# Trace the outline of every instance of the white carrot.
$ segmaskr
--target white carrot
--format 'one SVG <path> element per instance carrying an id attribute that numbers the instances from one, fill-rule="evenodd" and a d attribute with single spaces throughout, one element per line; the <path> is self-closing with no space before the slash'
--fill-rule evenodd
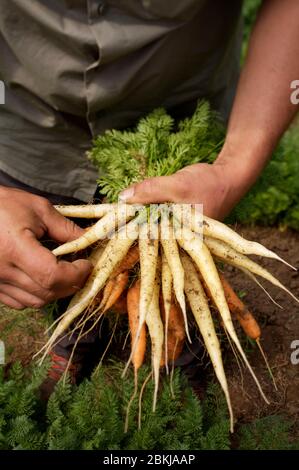
<path id="1" fill-rule="evenodd" d="M 57 339 L 86 308 L 90 305 L 109 277 L 115 268 L 126 255 L 129 249 L 138 236 L 138 226 L 142 219 L 142 213 L 136 218 L 124 227 L 109 241 L 107 245 L 95 266 L 84 287 L 76 293 L 71 303 L 71 307 L 61 316 L 61 319 L 48 342 L 42 349 L 46 349 L 43 359 L 48 351 Z M 126 230 L 127 237 L 122 236 L 123 230 Z"/>
<path id="2" fill-rule="evenodd" d="M 274 285 L 280 288 L 289 294 L 293 299 L 299 303 L 299 299 L 291 292 L 277 279 L 268 271 L 252 260 L 243 254 L 239 253 L 223 241 L 210 238 L 211 237 L 205 237 L 205 242 L 208 247 L 213 254 L 214 255 L 232 265 L 240 268 L 241 267 L 246 269 L 254 274 L 264 278 Z"/>
<path id="3" fill-rule="evenodd" d="M 230 418 L 230 429 L 233 433 L 234 421 L 233 414 L 226 376 L 223 365 L 220 344 L 215 329 L 208 303 L 204 290 L 199 279 L 198 274 L 194 265 L 190 258 L 186 254 L 182 253 L 181 258 L 186 275 L 185 280 L 185 291 L 192 311 L 210 357 L 214 370 L 225 395 L 228 407 Z"/>
<path id="4" fill-rule="evenodd" d="M 169 317 L 170 310 L 172 297 L 172 276 L 170 268 L 164 253 L 162 253 L 162 271 L 161 275 L 162 279 L 162 292 L 163 300 L 165 315 L 165 365 L 167 374 L 169 373 L 168 366 L 168 350 L 167 343 L 168 339 Z"/>
<path id="5" fill-rule="evenodd" d="M 278 260 L 295 270 L 296 268 L 279 256 L 273 251 L 268 249 L 258 242 L 246 240 L 228 226 L 216 220 L 204 216 L 204 234 L 222 240 L 227 243 L 242 254 L 251 254 L 274 259 Z"/>
<path id="6" fill-rule="evenodd" d="M 164 338 L 163 331 L 163 324 L 161 318 L 159 306 L 159 294 L 160 286 L 159 277 L 160 273 L 158 271 L 154 281 L 154 285 L 150 305 L 146 315 L 146 322 L 151 340 L 151 347 L 152 363 L 154 380 L 155 386 L 154 390 L 153 407 L 153 411 L 157 410 L 156 409 L 157 397 L 159 385 L 160 365 L 162 357 L 163 345 Z"/>
<path id="7" fill-rule="evenodd" d="M 234 249 L 243 254 L 252 254 L 275 259 L 280 261 L 295 270 L 297 269 L 276 254 L 259 243 L 245 239 L 225 224 L 201 214 L 194 211 L 191 221 L 191 227 L 193 231 L 221 240 L 233 247 Z"/>
<path id="8" fill-rule="evenodd" d="M 107 244 L 106 242 L 102 242 L 100 245 L 93 249 L 93 250 L 88 259 L 92 264 L 94 267 L 96 264 L 100 259 L 104 251 Z"/>
<path id="9" fill-rule="evenodd" d="M 192 342 L 190 337 L 186 310 L 184 290 L 184 270 L 180 258 L 179 251 L 176 240 L 174 234 L 172 225 L 167 214 L 162 214 L 161 221 L 161 242 L 168 264 L 170 268 L 173 280 L 173 287 L 175 295 L 180 306 L 183 314 L 185 325 L 186 334 L 188 338 L 189 342 Z"/>
<path id="10" fill-rule="evenodd" d="M 115 209 L 116 204 L 88 204 L 84 205 L 57 205 L 53 207 L 62 215 L 66 217 L 81 218 L 101 218 L 110 211 Z"/>
<path id="11" fill-rule="evenodd" d="M 273 303 L 281 309 L 283 309 L 283 307 L 277 302 L 274 299 L 271 295 L 266 289 L 259 281 L 255 275 L 251 272 L 246 269 L 239 266 L 239 269 L 244 272 L 244 274 L 254 281 L 263 291 L 269 298 Z"/>
<path id="12" fill-rule="evenodd" d="M 85 248 L 99 240 L 112 236 L 114 231 L 116 232 L 126 221 L 136 215 L 133 206 L 125 205 L 117 206 L 91 227 L 85 231 L 85 233 L 80 237 L 70 242 L 65 243 L 53 250 L 53 254 L 57 256 L 79 251 Z"/>
<path id="13" fill-rule="evenodd" d="M 94 268 L 99 263 L 104 251 L 107 245 L 108 244 L 104 243 L 103 244 L 94 249 L 88 258 L 88 259 L 92 264 Z M 78 291 L 72 298 L 68 306 L 68 310 L 70 310 L 74 305 L 78 303 L 78 299 L 79 293 L 82 291 Z"/>
<path id="14" fill-rule="evenodd" d="M 152 297 L 155 280 L 158 255 L 158 238 L 152 238 L 151 227 L 148 222 L 145 222 L 139 226 L 139 245 L 140 267 L 140 294 L 139 317 L 139 324 L 136 335 L 134 344 L 132 344 L 131 353 L 123 372 L 124 377 L 131 361 L 140 337 L 141 331 L 146 319 Z"/>
<path id="15" fill-rule="evenodd" d="M 191 257 L 194 261 L 200 272 L 211 293 L 212 298 L 218 309 L 222 319 L 225 328 L 238 349 L 256 384 L 262 396 L 267 403 L 269 403 L 265 395 L 255 374 L 248 361 L 237 336 L 234 328 L 230 312 L 226 300 L 221 282 L 214 262 L 210 252 L 206 245 L 202 242 L 201 238 L 190 230 L 185 228 L 182 228 L 179 233 L 182 238 L 177 239 L 180 245 Z"/>
<path id="16" fill-rule="evenodd" d="M 141 280 L 140 293 L 140 324 L 144 322 L 151 300 L 153 293 L 153 287 L 156 273 L 156 269 L 158 257 L 158 240 L 150 238 L 151 237 L 149 223 L 145 223 L 140 226 L 139 235 L 140 268 L 140 276 Z"/>

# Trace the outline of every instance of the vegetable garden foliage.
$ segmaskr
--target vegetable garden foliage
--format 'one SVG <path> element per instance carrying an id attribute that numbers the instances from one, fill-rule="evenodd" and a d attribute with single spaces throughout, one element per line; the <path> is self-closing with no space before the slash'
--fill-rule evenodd
<path id="1" fill-rule="evenodd" d="M 38 391 L 39 386 L 46 376 L 48 365 L 38 366 L 32 364 L 31 368 L 24 370 L 19 362 L 15 362 L 8 374 L 4 375 L 4 368 L 0 369 L 0 450 L 130 450 L 194 450 L 198 449 L 223 450 L 231 448 L 229 425 L 225 400 L 219 386 L 213 383 L 209 385 L 205 399 L 200 403 L 178 370 L 174 372 L 173 387 L 175 398 L 172 397 L 168 378 L 163 378 L 156 413 L 152 413 L 152 403 L 153 383 L 149 382 L 144 393 L 142 403 L 142 426 L 139 432 L 137 428 L 138 404 L 136 399 L 132 406 L 128 433 L 124 434 L 124 423 L 127 403 L 133 391 L 133 379 L 130 373 L 124 381 L 121 377 L 123 364 L 112 363 L 94 372 L 90 379 L 85 379 L 78 387 L 60 382 L 57 386 L 47 405 L 40 401 Z M 234 439 L 239 449 L 270 449 L 299 449 L 299 442 L 291 442 L 290 435 L 292 424 L 283 417 L 278 415 L 261 418 L 253 423 L 241 425 Z M 142 367 L 140 371 L 140 386 L 149 372 L 148 368 Z"/>
<path id="2" fill-rule="evenodd" d="M 15 363 L 6 378 L 2 370 L 0 385 L 0 449 L 46 449 L 50 450 L 59 449 L 71 450 L 78 449 L 86 450 L 95 449 L 157 449 L 161 450 L 200 449 L 230 449 L 229 425 L 225 402 L 218 387 L 210 387 L 202 406 L 184 379 L 175 371 L 172 384 L 174 393 L 173 399 L 169 379 L 164 379 L 159 394 L 159 398 L 156 413 L 152 412 L 153 383 L 149 382 L 145 389 L 142 401 L 142 426 L 139 432 L 137 427 L 138 411 L 138 398 L 134 401 L 131 408 L 128 433 L 124 434 L 124 424 L 127 405 L 134 388 L 132 374 L 128 374 L 125 380 L 121 378 L 123 363 L 113 363 L 94 372 L 90 379 L 85 379 L 78 387 L 60 381 L 47 406 L 38 399 L 38 388 L 46 374 L 48 366 L 32 366 L 31 372 L 24 371 L 19 363 Z M 149 372 L 149 368 L 141 367 L 139 381 L 140 387 Z"/>
<path id="3" fill-rule="evenodd" d="M 89 157 L 98 168 L 101 176 L 98 181 L 103 193 L 107 196 L 110 202 L 116 202 L 120 192 L 130 184 L 140 181 L 146 177 L 169 175 L 188 165 L 202 161 L 213 162 L 223 142 L 223 129 L 215 113 L 211 111 L 208 103 L 201 101 L 198 106 L 193 116 L 176 124 L 171 116 L 164 109 L 159 108 L 140 120 L 135 129 L 127 131 L 109 130 L 95 140 L 93 148 L 89 153 Z"/>
<path id="4" fill-rule="evenodd" d="M 116 201 L 120 191 L 130 184 L 141 180 L 145 177 L 170 175 L 187 165 L 199 162 L 213 163 L 222 145 L 225 133 L 216 113 L 211 110 L 207 102 L 200 102 L 193 116 L 182 121 L 177 124 L 163 109 L 157 109 L 144 118 L 140 120 L 135 129 L 127 131 L 112 130 L 97 138 L 92 149 L 89 153 L 89 157 L 99 169 L 100 177 L 98 181 L 104 194 L 112 201 Z M 250 224 L 276 225 L 287 226 L 299 230 L 299 134 L 298 125 L 294 125 L 284 136 L 275 151 L 268 165 L 254 186 L 228 217 L 227 222 L 238 222 Z"/>
<path id="5" fill-rule="evenodd" d="M 247 53 L 250 34 L 256 18 L 257 13 L 259 9 L 262 4 L 262 0 L 245 0 L 243 6 L 243 36 L 242 53 L 241 62 L 243 63 L 245 59 Z"/>
<path id="6" fill-rule="evenodd" d="M 254 186 L 244 199 L 240 202 L 231 215 L 229 220 L 249 224 L 257 224 L 270 225 L 279 224 L 282 226 L 289 227 L 299 230 L 299 133 L 298 124 L 294 124 L 284 135 L 269 163 Z"/>

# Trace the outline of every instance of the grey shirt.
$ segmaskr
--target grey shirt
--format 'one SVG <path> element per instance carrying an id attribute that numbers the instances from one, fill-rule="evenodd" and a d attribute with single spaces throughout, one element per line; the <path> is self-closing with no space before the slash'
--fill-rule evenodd
<path id="1" fill-rule="evenodd" d="M 232 101 L 238 76 L 241 38 L 241 0 L 111 0 L 0 0 L 0 78 L 6 85 L 6 105 L 0 105 L 0 169 L 17 179 L 38 189 L 88 201 L 94 193 L 97 173 L 84 154 L 90 146 L 92 137 L 109 128 L 123 128 L 132 125 L 142 115 L 159 106 L 174 109 L 203 97 L 209 99 L 214 107 L 227 117 Z"/>

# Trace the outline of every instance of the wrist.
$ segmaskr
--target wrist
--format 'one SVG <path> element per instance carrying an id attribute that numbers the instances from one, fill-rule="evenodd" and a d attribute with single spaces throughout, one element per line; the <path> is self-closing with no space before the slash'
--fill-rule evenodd
<path id="1" fill-rule="evenodd" d="M 224 177 L 227 181 L 229 186 L 234 193 L 239 194 L 241 198 L 255 182 L 264 168 L 273 149 L 269 147 L 269 145 L 262 137 L 248 138 L 248 135 L 244 140 L 244 134 L 242 139 L 235 136 L 228 135 L 223 146 L 223 147 L 214 163 L 217 167 L 220 166 Z"/>

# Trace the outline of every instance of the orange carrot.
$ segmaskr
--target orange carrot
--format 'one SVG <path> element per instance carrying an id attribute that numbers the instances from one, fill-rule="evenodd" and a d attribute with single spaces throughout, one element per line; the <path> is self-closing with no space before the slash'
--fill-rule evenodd
<path id="1" fill-rule="evenodd" d="M 146 349 L 146 327 L 144 322 L 137 343 L 136 342 L 137 333 L 139 332 L 139 315 L 140 293 L 140 280 L 137 280 L 133 285 L 133 286 L 129 288 L 127 296 L 127 308 L 129 321 L 129 325 L 131 336 L 131 348 L 134 344 L 134 351 L 132 355 L 132 361 L 134 369 L 134 390 L 132 395 L 127 405 L 125 425 L 124 431 L 127 432 L 129 425 L 129 417 L 131 405 L 135 398 L 137 394 L 138 384 L 138 369 L 143 365 Z"/>
<path id="2" fill-rule="evenodd" d="M 112 309 L 115 313 L 123 315 L 123 314 L 127 314 L 127 291 L 125 291 L 114 304 L 112 307 Z"/>
<path id="3" fill-rule="evenodd" d="M 128 290 L 127 299 L 127 308 L 128 312 L 129 324 L 131 336 L 131 344 L 134 344 L 139 322 L 139 310 L 140 288 L 140 280 L 137 280 L 132 287 Z M 142 328 L 139 340 L 135 349 L 135 351 L 132 357 L 132 361 L 135 371 L 137 371 L 143 363 L 146 349 L 146 329 L 145 324 Z"/>
<path id="4" fill-rule="evenodd" d="M 229 308 L 231 312 L 238 320 L 245 333 L 252 339 L 257 340 L 261 337 L 261 331 L 259 326 L 252 313 L 248 309 L 237 295 L 223 274 L 219 273 L 219 275 L 224 291 L 225 295 Z"/>
<path id="5" fill-rule="evenodd" d="M 129 274 L 128 270 L 123 272 L 119 273 L 116 277 L 112 278 L 107 285 L 110 283 L 112 284 L 112 288 L 107 299 L 105 304 L 104 304 L 102 299 L 103 312 L 105 312 L 111 308 L 119 298 L 127 286 L 129 278 Z M 105 297 L 105 292 L 106 288 L 105 286 L 104 295 Z"/>
<path id="6" fill-rule="evenodd" d="M 252 313 L 248 309 L 242 301 L 237 295 L 223 274 L 219 273 L 219 275 L 224 291 L 225 296 L 230 310 L 232 314 L 236 317 L 246 335 L 252 339 L 255 340 L 257 345 L 264 360 L 265 364 L 272 379 L 275 388 L 277 391 L 277 385 L 267 358 L 265 353 L 260 342 L 261 330 L 259 326 Z"/>
<path id="7" fill-rule="evenodd" d="M 126 275 L 121 275 L 125 272 L 129 273 L 127 272 L 136 264 L 139 259 L 139 252 L 138 245 L 136 245 L 130 249 L 126 256 L 121 262 L 118 267 L 114 270 L 104 288 L 103 293 L 102 299 L 100 304 L 100 308 L 102 308 L 106 311 L 114 305 L 118 298 L 117 294 L 121 295 L 127 284 L 122 284 L 126 282 L 125 281 Z M 111 303 L 113 300 L 113 304 Z M 119 289 L 122 288 L 122 290 Z"/>
<path id="8" fill-rule="evenodd" d="M 132 269 L 139 260 L 139 249 L 138 245 L 134 245 L 128 252 L 126 256 L 116 268 L 112 274 L 111 277 L 116 277 L 116 276 L 124 271 Z"/>
<path id="9" fill-rule="evenodd" d="M 168 362 L 173 362 L 181 355 L 186 337 L 184 319 L 180 306 L 176 303 L 174 299 L 172 298 L 169 314 L 168 332 L 167 345 L 168 358 Z M 161 316 L 164 323 L 165 317 L 165 313 L 163 300 L 160 303 Z M 162 354 L 162 359 L 160 365 L 161 367 L 165 366 L 165 354 Z M 165 343 L 164 345 L 164 351 L 165 349 Z"/>
<path id="10" fill-rule="evenodd" d="M 101 309 L 106 307 L 107 302 L 113 291 L 116 287 L 117 286 L 117 282 L 115 277 L 113 277 L 109 279 L 104 288 L 101 296 L 98 295 L 96 298 L 97 301 L 98 296 L 101 300 L 99 307 Z"/>
<path id="11" fill-rule="evenodd" d="M 261 335 L 261 331 L 259 326 L 253 315 L 237 295 L 227 280 L 219 271 L 219 275 L 229 309 L 232 314 L 239 322 L 242 328 L 246 335 L 255 340 L 259 339 Z M 199 277 L 202 283 L 208 298 L 212 299 L 210 291 L 208 287 L 199 273 Z"/>

